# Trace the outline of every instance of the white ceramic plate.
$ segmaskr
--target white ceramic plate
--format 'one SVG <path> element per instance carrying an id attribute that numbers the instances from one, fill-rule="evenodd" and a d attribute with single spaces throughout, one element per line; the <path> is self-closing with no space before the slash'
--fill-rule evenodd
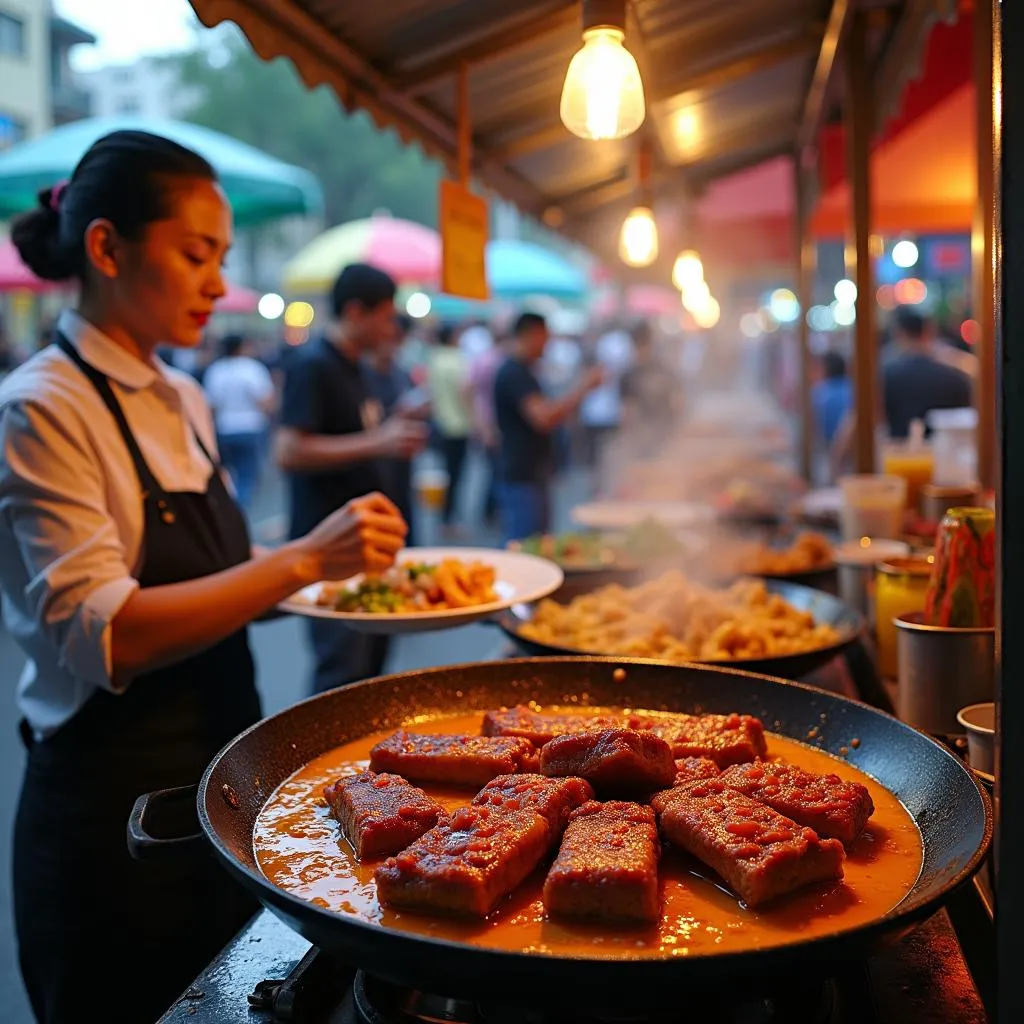
<path id="1" fill-rule="evenodd" d="M 417 633 L 455 628 L 486 618 L 515 604 L 536 602 L 559 588 L 565 579 L 562 570 L 552 562 L 529 554 L 482 548 L 411 548 L 398 553 L 398 561 L 436 564 L 448 557 L 467 562 L 479 561 L 494 566 L 496 573 L 495 588 L 500 600 L 471 607 L 428 612 L 385 614 L 358 612 L 341 612 L 316 604 L 324 584 L 318 583 L 306 588 L 279 605 L 281 612 L 338 621 L 359 632 L 381 634 Z M 344 582 L 355 587 L 363 577 L 358 576 Z"/>
<path id="2" fill-rule="evenodd" d="M 572 509 L 571 516 L 579 525 L 598 530 L 625 530 L 639 525 L 648 520 L 655 520 L 662 526 L 672 529 L 691 527 L 715 521 L 715 512 L 711 506 L 696 503 L 624 501 L 601 501 L 576 506 Z"/>

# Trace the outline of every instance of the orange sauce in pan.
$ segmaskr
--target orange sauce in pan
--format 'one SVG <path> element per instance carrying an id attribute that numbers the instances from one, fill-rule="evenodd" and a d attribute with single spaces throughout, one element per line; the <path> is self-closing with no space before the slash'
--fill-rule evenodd
<path id="1" fill-rule="evenodd" d="M 374 863 L 358 864 L 322 798 L 323 787 L 336 778 L 368 768 L 369 749 L 393 730 L 385 730 L 337 748 L 308 764 L 279 787 L 260 814 L 254 833 L 255 858 L 265 876 L 279 887 L 331 910 L 402 931 L 507 951 L 595 957 L 672 957 L 764 948 L 845 930 L 873 920 L 892 909 L 912 889 L 922 866 L 922 843 L 915 823 L 895 796 L 870 777 L 829 754 L 769 733 L 769 755 L 819 773 L 832 773 L 867 785 L 876 808 L 865 832 L 847 851 L 844 881 L 809 887 L 755 912 L 744 906 L 691 857 L 666 845 L 659 868 L 664 911 L 659 925 L 635 927 L 618 924 L 569 924 L 547 920 L 540 895 L 547 864 L 541 867 L 483 922 L 391 911 L 378 903 L 373 880 Z M 422 732 L 479 734 L 482 712 L 412 722 L 408 728 Z M 427 793 L 449 808 L 467 804 L 475 793 L 425 786 Z"/>

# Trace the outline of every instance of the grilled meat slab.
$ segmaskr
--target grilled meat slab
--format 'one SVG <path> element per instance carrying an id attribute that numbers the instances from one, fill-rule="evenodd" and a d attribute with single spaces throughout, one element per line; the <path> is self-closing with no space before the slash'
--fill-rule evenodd
<path id="1" fill-rule="evenodd" d="M 574 811 L 564 834 L 558 855 L 546 878 L 543 891 L 544 904 L 550 916 L 655 922 L 661 917 L 657 869 L 660 845 L 654 813 L 650 808 L 636 803 L 614 801 L 605 803 L 589 802 Z"/>
<path id="2" fill-rule="evenodd" d="M 552 829 L 546 818 L 530 808 L 514 811 L 475 806 L 460 808 L 402 852 L 382 863 L 374 872 L 378 898 L 383 906 L 411 910 L 485 918 L 496 905 L 534 870 L 553 845 Z"/>
<path id="3" fill-rule="evenodd" d="M 435 826 L 444 809 L 422 791 L 397 775 L 366 772 L 343 778 L 325 787 L 324 797 L 359 860 L 379 858 L 397 853 Z"/>
<path id="4" fill-rule="evenodd" d="M 527 740 L 514 737 L 493 737 L 419 734 L 400 730 L 375 745 L 370 752 L 371 770 L 395 772 L 415 781 L 434 782 L 458 786 L 481 786 L 497 776 L 527 770 L 535 765 L 535 752 Z"/>
<path id="5" fill-rule="evenodd" d="M 800 825 L 771 808 L 731 788 L 717 778 L 688 783 L 657 796 L 654 801 L 662 834 L 672 843 L 692 854 L 719 874 L 749 907 L 758 907 L 777 897 L 818 882 L 842 879 L 845 854 L 842 844 L 834 839 L 820 839 L 812 829 Z"/>
<path id="6" fill-rule="evenodd" d="M 668 742 L 650 732 L 623 728 L 614 728 L 568 734 L 552 739 L 540 749 L 540 772 L 548 776 L 574 776 L 587 779 L 599 792 L 621 794 L 644 793 L 673 783 L 677 771 Z"/>
<path id="7" fill-rule="evenodd" d="M 789 764 L 772 762 L 732 766 L 722 773 L 721 782 L 769 806 L 800 824 L 811 828 L 821 836 L 837 839 L 849 846 L 861 833 L 874 810 L 870 794 L 863 784 L 843 780 L 835 774 L 819 775 Z"/>

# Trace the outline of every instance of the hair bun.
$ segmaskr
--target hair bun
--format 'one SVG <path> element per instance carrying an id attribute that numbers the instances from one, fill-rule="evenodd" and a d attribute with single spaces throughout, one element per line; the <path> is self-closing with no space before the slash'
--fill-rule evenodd
<path id="1" fill-rule="evenodd" d="M 53 196 L 58 186 L 42 190 L 38 195 L 39 204 L 36 208 L 14 219 L 11 230 L 11 240 L 25 265 L 38 277 L 45 280 L 58 281 L 68 280 L 75 275 L 75 259 L 61 243 L 60 220 L 59 212 L 54 207 Z"/>

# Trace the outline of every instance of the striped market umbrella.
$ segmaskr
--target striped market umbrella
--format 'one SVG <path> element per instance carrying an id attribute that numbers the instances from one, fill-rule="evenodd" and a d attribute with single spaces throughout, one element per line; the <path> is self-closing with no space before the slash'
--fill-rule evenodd
<path id="1" fill-rule="evenodd" d="M 287 292 L 299 294 L 321 294 L 329 290 L 343 267 L 353 263 L 369 263 L 389 273 L 398 283 L 427 286 L 436 285 L 439 278 L 441 257 L 441 239 L 436 231 L 420 224 L 378 213 L 370 218 L 353 221 L 330 229 L 311 241 L 288 262 L 282 274 L 282 285 Z"/>

